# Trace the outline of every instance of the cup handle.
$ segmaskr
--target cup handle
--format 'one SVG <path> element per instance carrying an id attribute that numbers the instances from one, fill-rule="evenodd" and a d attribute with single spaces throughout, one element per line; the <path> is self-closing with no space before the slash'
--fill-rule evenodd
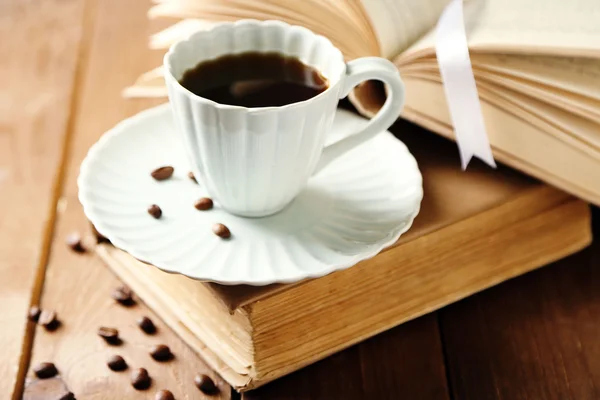
<path id="1" fill-rule="evenodd" d="M 325 147 L 314 173 L 318 172 L 334 160 L 348 151 L 369 140 L 390 127 L 399 116 L 404 103 L 405 95 L 405 88 L 397 68 L 393 63 L 386 59 L 378 57 L 364 57 L 348 62 L 342 88 L 340 92 L 340 99 L 346 97 L 355 86 L 366 80 L 379 80 L 388 85 L 389 89 L 389 94 L 383 106 L 364 128 L 357 132 Z"/>

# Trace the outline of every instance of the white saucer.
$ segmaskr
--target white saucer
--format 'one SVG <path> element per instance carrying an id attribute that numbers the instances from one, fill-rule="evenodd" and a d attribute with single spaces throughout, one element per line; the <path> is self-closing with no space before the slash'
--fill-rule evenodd
<path id="1" fill-rule="evenodd" d="M 422 196 L 422 178 L 415 160 L 404 145 L 389 133 L 383 133 L 337 160 L 310 180 L 304 191 L 282 212 L 266 218 L 243 218 L 226 213 L 217 205 L 210 211 L 197 211 L 192 204 L 199 198 L 208 195 L 201 185 L 193 183 L 187 176 L 189 167 L 172 122 L 170 108 L 165 104 L 143 112 L 122 122 L 105 134 L 90 150 L 82 165 L 78 181 L 79 197 L 86 215 L 100 233 L 110 239 L 113 244 L 140 259 L 166 271 L 183 274 L 191 278 L 227 284 L 264 285 L 279 282 L 291 282 L 325 275 L 354 265 L 360 261 L 372 257 L 398 240 L 401 234 L 408 230 L 418 212 Z M 357 130 L 366 120 L 347 111 L 339 110 L 336 116 L 331 142 Z M 171 179 L 159 182 L 150 177 L 151 170 L 164 165 L 173 165 L 176 171 Z M 233 234 L 228 241 L 214 235 L 210 227 L 217 222 L 225 224 Z M 157 203 L 163 210 L 162 219 L 154 219 L 147 212 L 147 206 Z"/>

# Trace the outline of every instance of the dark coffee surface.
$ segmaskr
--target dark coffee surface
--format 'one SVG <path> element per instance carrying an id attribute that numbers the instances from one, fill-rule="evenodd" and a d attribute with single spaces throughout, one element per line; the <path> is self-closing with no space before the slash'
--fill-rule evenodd
<path id="1" fill-rule="evenodd" d="M 305 64 L 298 59 L 277 53 L 267 53 L 249 52 L 239 54 L 222 56 L 216 59 L 203 62 L 191 69 L 186 71 L 180 81 L 181 85 L 197 95 L 221 104 L 234 105 L 246 107 L 260 107 L 281 106 L 310 99 L 324 91 L 328 88 L 328 81 L 318 70 Z"/>

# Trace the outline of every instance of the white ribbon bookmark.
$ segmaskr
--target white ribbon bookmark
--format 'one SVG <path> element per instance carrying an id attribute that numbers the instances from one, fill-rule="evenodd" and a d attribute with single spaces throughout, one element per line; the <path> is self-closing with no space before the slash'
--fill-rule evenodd
<path id="1" fill-rule="evenodd" d="M 470 60 L 468 45 L 465 29 L 463 9 L 463 0 L 452 0 L 443 12 L 438 22 L 436 29 L 435 47 L 441 76 L 461 158 L 462 169 L 465 169 L 473 156 L 477 157 L 492 167 L 496 167 L 486 131 L 480 102 Z"/>

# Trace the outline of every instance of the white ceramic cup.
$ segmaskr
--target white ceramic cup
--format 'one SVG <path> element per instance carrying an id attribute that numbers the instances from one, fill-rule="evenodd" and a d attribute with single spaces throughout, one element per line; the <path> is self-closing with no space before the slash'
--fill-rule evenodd
<path id="1" fill-rule="evenodd" d="M 276 213 L 288 205 L 303 188 L 311 176 L 336 158 L 388 128 L 398 117 L 404 102 L 404 87 L 396 67 L 385 58 L 365 57 L 345 63 L 342 53 L 327 39 L 305 28 L 276 21 L 241 20 L 234 23 L 225 23 L 206 31 L 200 31 L 173 45 L 164 58 L 165 77 L 176 126 L 183 138 L 184 145 L 197 180 L 224 209 L 236 215 L 258 217 Z M 249 108 L 220 104 L 194 94 L 178 83 L 185 71 L 206 60 L 214 59 L 223 55 L 250 52 L 276 52 L 297 58 L 318 70 L 329 82 L 329 88 L 313 98 L 279 107 Z M 383 81 L 388 87 L 388 97 L 383 107 L 365 128 L 329 146 L 324 146 L 326 136 L 331 128 L 339 99 L 345 97 L 359 83 L 371 79 Z"/>

